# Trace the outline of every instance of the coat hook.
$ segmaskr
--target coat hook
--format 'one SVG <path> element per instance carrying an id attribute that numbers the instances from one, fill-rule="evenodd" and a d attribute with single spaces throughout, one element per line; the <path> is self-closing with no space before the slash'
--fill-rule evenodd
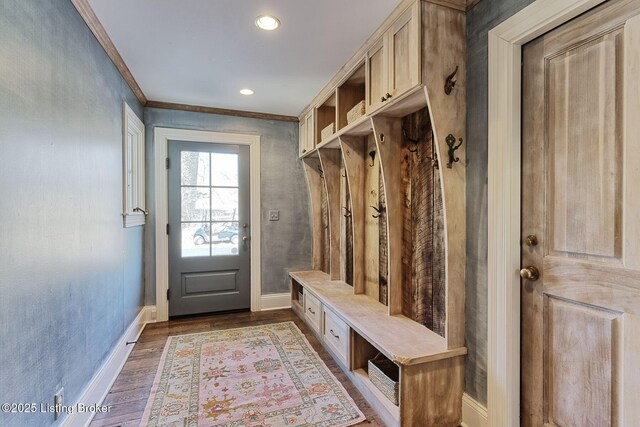
<path id="1" fill-rule="evenodd" d="M 324 179 L 324 174 L 322 169 L 320 165 L 318 165 L 317 168 L 318 172 L 319 172 L 321 180 L 322 179 Z"/>
<path id="2" fill-rule="evenodd" d="M 345 207 L 343 207 L 343 208 L 345 212 L 343 215 L 345 218 L 348 218 L 352 216 L 351 210 L 349 208 Z"/>
<path id="3" fill-rule="evenodd" d="M 459 69 L 459 65 L 458 67 L 457 65 L 453 73 L 448 76 L 445 83 L 444 90 L 446 95 L 450 95 L 457 82 L 457 79 L 454 79 Z"/>
<path id="4" fill-rule="evenodd" d="M 369 155 L 371 159 L 371 165 L 370 163 L 369 167 L 374 167 L 375 163 L 376 151 L 374 150 L 369 152 Z"/>
<path id="5" fill-rule="evenodd" d="M 384 205 L 383 207 L 378 208 L 374 206 L 369 206 L 372 208 L 376 211 L 376 214 L 374 214 L 371 216 L 375 219 L 379 218 L 385 211 Z"/>
<path id="6" fill-rule="evenodd" d="M 455 156 L 455 152 L 459 149 L 463 142 L 463 138 L 459 138 L 459 143 L 455 146 L 456 138 L 450 133 L 446 138 L 446 142 L 449 148 L 448 151 L 449 161 L 447 164 L 447 168 L 452 168 L 453 163 L 459 162 L 459 158 Z"/>
<path id="7" fill-rule="evenodd" d="M 416 153 L 418 150 L 417 146 L 419 142 L 419 140 L 417 139 L 410 138 L 407 133 L 405 129 L 403 128 L 402 130 L 404 138 L 408 140 L 411 144 L 409 144 L 408 150 L 413 153 Z M 415 148 L 410 147 L 412 143 Z"/>

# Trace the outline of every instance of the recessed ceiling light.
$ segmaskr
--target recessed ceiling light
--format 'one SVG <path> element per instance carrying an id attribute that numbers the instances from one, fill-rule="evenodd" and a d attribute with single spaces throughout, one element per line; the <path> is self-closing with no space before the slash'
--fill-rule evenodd
<path id="1" fill-rule="evenodd" d="M 254 94 L 254 91 L 250 89 L 246 88 L 248 89 L 244 89 L 240 90 L 240 92 L 242 95 L 249 96 Z"/>
<path id="2" fill-rule="evenodd" d="M 275 16 L 269 15 L 262 15 L 257 17 L 255 22 L 258 27 L 264 30 L 271 31 L 277 29 L 280 25 L 280 21 Z"/>

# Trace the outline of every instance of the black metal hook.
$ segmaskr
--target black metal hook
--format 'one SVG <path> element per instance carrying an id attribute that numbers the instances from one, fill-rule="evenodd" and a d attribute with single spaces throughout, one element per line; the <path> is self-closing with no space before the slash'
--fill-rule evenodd
<path id="1" fill-rule="evenodd" d="M 371 159 L 371 165 L 370 163 L 369 167 L 374 167 L 375 163 L 376 151 L 374 150 L 369 152 L 369 155 Z"/>
<path id="2" fill-rule="evenodd" d="M 456 66 L 454 72 L 449 75 L 446 79 L 444 89 L 446 95 L 450 95 L 457 82 L 457 79 L 454 79 L 459 69 L 459 66 Z"/>
<path id="3" fill-rule="evenodd" d="M 410 138 L 407 133 L 405 129 L 404 128 L 402 129 L 403 137 L 410 142 L 408 149 L 411 153 L 416 153 L 418 150 L 417 145 L 421 142 L 417 139 Z M 416 147 L 414 148 L 410 147 L 412 143 Z"/>
<path id="4" fill-rule="evenodd" d="M 323 179 L 324 179 L 324 175 L 323 171 L 321 167 L 322 166 L 318 164 L 317 169 L 320 175 L 320 178 Z"/>
<path id="5" fill-rule="evenodd" d="M 378 208 L 374 206 L 369 206 L 372 208 L 376 211 L 377 214 L 373 214 L 372 217 L 375 219 L 379 218 L 381 216 L 385 213 L 385 207 L 383 206 Z"/>
<path id="6" fill-rule="evenodd" d="M 352 213 L 350 209 L 346 207 L 342 207 L 345 211 L 346 212 L 342 215 L 346 218 L 348 218 L 352 216 Z"/>
<path id="7" fill-rule="evenodd" d="M 459 158 L 455 156 L 455 152 L 459 149 L 463 142 L 463 138 L 459 138 L 459 143 L 455 146 L 456 138 L 450 133 L 446 138 L 446 142 L 448 147 L 449 147 L 448 151 L 449 161 L 447 164 L 447 168 L 452 168 L 453 163 L 459 162 Z"/>

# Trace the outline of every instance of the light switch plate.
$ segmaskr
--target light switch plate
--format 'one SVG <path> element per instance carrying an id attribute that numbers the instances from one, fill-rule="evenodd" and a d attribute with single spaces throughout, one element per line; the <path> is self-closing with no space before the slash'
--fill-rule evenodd
<path id="1" fill-rule="evenodd" d="M 279 221 L 279 210 L 269 210 L 269 221 Z"/>

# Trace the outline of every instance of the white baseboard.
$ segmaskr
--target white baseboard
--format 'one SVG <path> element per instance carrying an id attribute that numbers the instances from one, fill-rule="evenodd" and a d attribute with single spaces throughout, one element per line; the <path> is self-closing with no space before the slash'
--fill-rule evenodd
<path id="1" fill-rule="evenodd" d="M 463 418 L 462 427 L 488 427 L 487 414 L 487 409 L 482 405 L 465 393 L 462 400 L 462 408 Z"/>
<path id="2" fill-rule="evenodd" d="M 262 295 L 260 301 L 260 311 L 264 311 L 282 309 L 291 308 L 291 295 L 288 291 L 287 293 L 283 293 L 267 295 Z"/>
<path id="3" fill-rule="evenodd" d="M 136 341 L 142 332 L 146 324 L 155 322 L 156 316 L 156 310 L 155 306 L 145 306 L 134 320 L 129 326 L 114 347 L 111 353 L 85 388 L 77 402 L 87 405 L 99 404 L 103 401 L 120 372 L 133 348 L 133 345 L 126 345 L 127 342 Z M 95 414 L 91 412 L 74 412 L 62 420 L 61 427 L 75 427 L 88 426 Z"/>

